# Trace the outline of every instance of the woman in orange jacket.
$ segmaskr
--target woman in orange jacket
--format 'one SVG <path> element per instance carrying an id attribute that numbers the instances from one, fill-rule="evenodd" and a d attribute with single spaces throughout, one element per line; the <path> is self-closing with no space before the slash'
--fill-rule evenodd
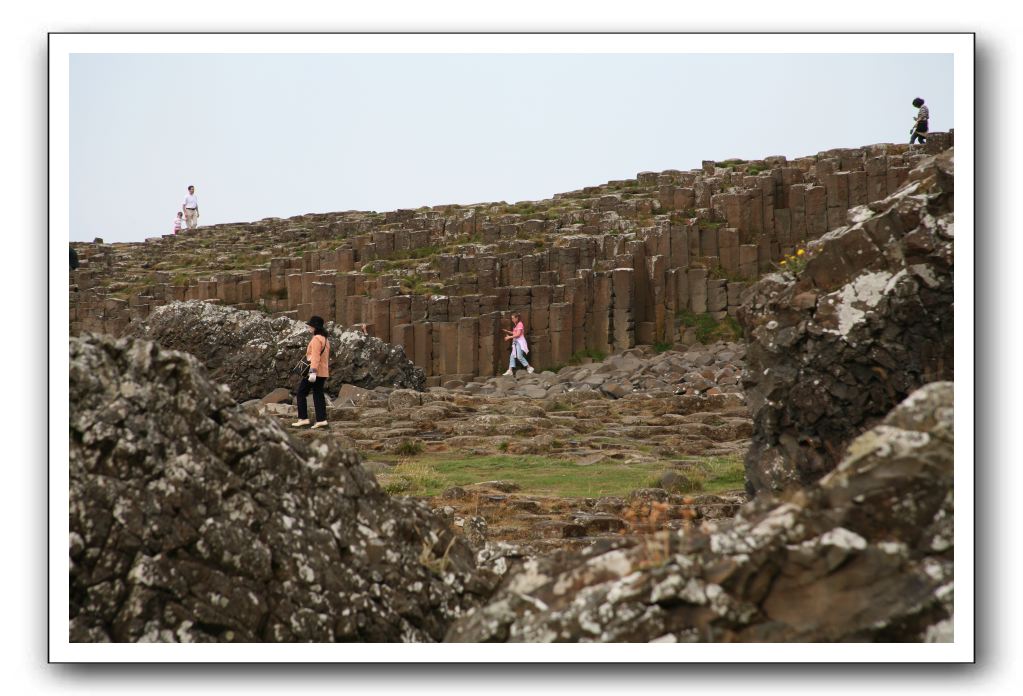
<path id="1" fill-rule="evenodd" d="M 326 418 L 326 407 L 324 388 L 329 372 L 330 345 L 324 327 L 324 320 L 318 316 L 312 316 L 307 323 L 313 335 L 307 347 L 306 358 L 310 365 L 309 375 L 300 382 L 296 395 L 299 421 L 292 423 L 292 427 L 301 427 L 309 424 L 307 403 L 306 399 L 311 389 L 315 413 L 312 428 L 324 428 L 328 426 Z"/>

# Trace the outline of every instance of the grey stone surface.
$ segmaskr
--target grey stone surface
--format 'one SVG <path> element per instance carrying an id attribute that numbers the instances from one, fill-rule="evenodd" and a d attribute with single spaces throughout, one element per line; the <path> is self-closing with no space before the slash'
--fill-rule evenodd
<path id="1" fill-rule="evenodd" d="M 865 641 L 887 642 L 948 640 L 953 610 L 953 385 L 938 381 L 915 392 L 878 425 L 851 442 L 844 460 L 815 486 L 778 497 L 766 494 L 746 505 L 734 520 L 707 522 L 703 529 L 600 541 L 578 553 L 537 558 L 506 573 L 498 590 L 487 603 L 453 623 L 447 641 L 553 642 L 558 641 L 782 642 Z M 580 513 L 580 523 L 611 517 Z M 609 499 L 602 499 L 601 509 L 615 509 Z"/>
<path id="2" fill-rule="evenodd" d="M 424 505 L 385 494 L 352 451 L 339 449 L 327 438 L 304 442 L 293 439 L 271 419 L 251 415 L 235 403 L 225 387 L 216 384 L 194 357 L 144 340 L 88 335 L 70 340 L 70 597 L 70 639 L 75 642 L 346 641 L 430 641 L 442 638 L 450 622 L 491 591 L 491 580 L 476 570 L 472 552 Z"/>
<path id="3" fill-rule="evenodd" d="M 165 347 L 190 353 L 201 361 L 215 380 L 228 385 L 234 398 L 239 401 L 262 397 L 289 382 L 289 372 L 304 355 L 311 336 L 307 326 L 302 322 L 282 317 L 272 318 L 261 312 L 244 310 L 198 301 L 172 303 L 155 308 L 144 322 L 133 322 L 130 335 L 156 341 Z M 336 395 L 344 383 L 368 389 L 383 386 L 423 390 L 426 376 L 405 355 L 403 349 L 357 331 L 344 330 L 328 323 L 329 339 L 331 343 L 330 373 L 326 388 L 328 393 Z"/>
<path id="4" fill-rule="evenodd" d="M 953 201 L 953 151 L 925 159 L 909 174 L 908 183 L 888 198 L 850 211 L 851 225 L 830 231 L 810 247 L 810 259 L 801 274 L 781 273 L 766 276 L 751 292 L 739 315 L 750 341 L 744 383 L 755 426 L 752 445 L 747 457 L 747 477 L 750 493 L 811 483 L 835 467 L 847 442 L 880 420 L 893 406 L 925 382 L 953 378 L 953 270 L 954 266 Z"/>

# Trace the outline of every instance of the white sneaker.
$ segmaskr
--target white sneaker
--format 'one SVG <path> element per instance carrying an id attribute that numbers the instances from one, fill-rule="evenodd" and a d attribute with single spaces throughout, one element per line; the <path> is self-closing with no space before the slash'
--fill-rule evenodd
<path id="1" fill-rule="evenodd" d="M 508 370 L 501 375 L 503 376 L 513 376 L 513 371 L 510 369 Z"/>
<path id="2" fill-rule="evenodd" d="M 328 425 L 327 421 L 320 421 L 314 424 L 313 424 L 311 429 L 324 428 L 328 427 Z"/>
<path id="3" fill-rule="evenodd" d="M 307 419 L 303 419 L 292 423 L 291 426 L 294 427 L 300 427 L 304 426 L 309 425 L 310 421 Z"/>
<path id="4" fill-rule="evenodd" d="M 535 370 L 534 369 L 532 366 L 528 366 L 530 367 L 527 367 L 527 371 L 529 374 L 533 374 Z"/>

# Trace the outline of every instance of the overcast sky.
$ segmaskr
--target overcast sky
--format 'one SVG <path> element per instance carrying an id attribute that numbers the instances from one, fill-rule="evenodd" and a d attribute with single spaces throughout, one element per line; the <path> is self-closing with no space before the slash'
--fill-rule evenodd
<path id="1" fill-rule="evenodd" d="M 650 170 L 698 168 L 704 159 L 808 156 L 829 148 L 907 141 L 917 95 L 927 99 L 933 131 L 953 128 L 953 56 L 866 54 L 813 55 L 395 54 L 356 55 L 74 54 L 70 64 L 70 139 L 71 241 L 136 241 L 170 232 L 188 185 L 196 185 L 202 225 L 352 209 L 379 211 L 451 203 L 534 200 Z"/>

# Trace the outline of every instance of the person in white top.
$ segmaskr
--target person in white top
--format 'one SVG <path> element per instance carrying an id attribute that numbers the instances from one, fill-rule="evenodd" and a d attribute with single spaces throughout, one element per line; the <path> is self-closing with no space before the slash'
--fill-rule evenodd
<path id="1" fill-rule="evenodd" d="M 185 198 L 182 208 L 184 214 L 188 229 L 193 229 L 198 226 L 199 208 L 194 186 L 191 185 L 187 187 L 188 193 Z"/>
<path id="2" fill-rule="evenodd" d="M 183 214 L 180 210 L 176 215 L 173 225 L 173 233 L 177 235 L 182 226 L 183 222 Z"/>

